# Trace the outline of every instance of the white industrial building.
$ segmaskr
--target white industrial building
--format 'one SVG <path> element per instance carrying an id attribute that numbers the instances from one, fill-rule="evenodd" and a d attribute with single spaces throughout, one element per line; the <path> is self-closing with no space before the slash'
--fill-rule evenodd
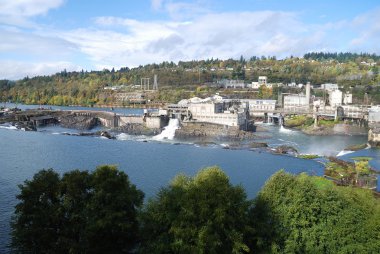
<path id="1" fill-rule="evenodd" d="M 308 109 L 309 107 L 309 100 L 306 95 L 302 94 L 286 94 L 288 95 L 284 95 L 284 99 L 283 106 L 284 104 L 284 109 L 300 109 L 298 108 Z"/>
<path id="2" fill-rule="evenodd" d="M 378 106 L 371 106 L 373 107 L 369 108 L 368 113 L 368 122 L 371 123 L 380 123 L 380 105 L 376 105 Z"/>
<path id="3" fill-rule="evenodd" d="M 247 109 L 242 107 L 237 108 L 233 109 L 224 110 L 224 103 L 216 103 L 210 102 L 212 103 L 206 103 L 188 104 L 188 110 L 191 114 L 191 119 L 192 121 L 212 123 L 217 124 L 238 127 L 246 125 L 247 121 Z"/>
<path id="4" fill-rule="evenodd" d="M 258 99 L 241 99 L 240 101 L 244 103 L 248 103 L 249 110 L 250 112 L 257 111 L 263 111 L 267 110 L 271 111 L 275 110 L 276 104 L 276 100 Z"/>
<path id="5" fill-rule="evenodd" d="M 236 127 L 240 129 L 245 129 L 247 125 L 248 121 L 248 104 L 247 102 L 227 100 L 219 95 L 214 95 L 214 96 L 203 99 L 196 97 L 181 100 L 178 104 L 169 105 L 168 108 L 175 115 L 179 118 L 179 117 L 185 121 L 194 122 L 201 122 L 224 125 L 229 126 Z"/>
<path id="6" fill-rule="evenodd" d="M 330 106 L 335 107 L 340 106 L 342 105 L 343 95 L 342 91 L 338 90 L 333 90 L 329 91 L 329 102 Z"/>

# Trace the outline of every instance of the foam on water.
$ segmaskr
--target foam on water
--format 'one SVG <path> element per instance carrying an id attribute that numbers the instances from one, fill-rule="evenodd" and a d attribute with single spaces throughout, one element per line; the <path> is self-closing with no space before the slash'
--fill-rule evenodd
<path id="1" fill-rule="evenodd" d="M 282 125 L 281 126 L 279 131 L 285 133 L 290 133 L 295 132 L 293 130 L 287 129 Z"/>
<path id="2" fill-rule="evenodd" d="M 354 151 L 347 150 L 343 150 L 341 151 L 336 155 L 337 157 L 352 153 L 354 153 Z"/>
<path id="3" fill-rule="evenodd" d="M 175 135 L 175 131 L 179 128 L 179 123 L 178 119 L 170 119 L 168 125 L 169 126 L 164 127 L 163 131 L 159 134 L 153 137 L 152 139 L 155 140 L 163 140 L 167 139 L 169 140 L 173 140 Z"/>
<path id="4" fill-rule="evenodd" d="M 4 125 L 0 125 L 0 128 L 5 129 L 14 130 L 18 130 L 18 128 L 14 126 L 5 124 Z"/>

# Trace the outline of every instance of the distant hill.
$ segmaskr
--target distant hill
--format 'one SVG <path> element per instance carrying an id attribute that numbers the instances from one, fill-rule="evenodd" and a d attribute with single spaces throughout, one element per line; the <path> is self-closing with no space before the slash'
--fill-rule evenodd
<path id="1" fill-rule="evenodd" d="M 134 91 L 138 90 L 142 78 L 150 78 L 150 88 L 153 84 L 153 76 L 157 73 L 160 91 L 149 95 L 149 99 L 153 101 L 165 101 L 174 102 L 183 97 L 187 97 L 203 91 L 212 92 L 219 90 L 216 81 L 224 79 L 238 79 L 247 82 L 257 81 L 258 76 L 266 75 L 270 83 L 289 83 L 293 81 L 304 84 L 309 81 L 313 84 L 332 83 L 337 83 L 346 90 L 351 90 L 358 99 L 363 98 L 366 92 L 370 94 L 373 102 L 380 103 L 380 92 L 378 88 L 380 81 L 379 71 L 380 57 L 374 54 L 362 53 L 329 53 L 315 52 L 305 54 L 303 58 L 291 57 L 279 60 L 274 57 L 258 57 L 254 56 L 249 59 L 214 59 L 174 62 L 163 62 L 159 64 L 150 64 L 133 68 L 124 67 L 119 70 L 113 70 L 69 72 L 65 70 L 50 76 L 39 76 L 31 78 L 27 77 L 18 81 L 0 80 L 0 101 L 15 101 L 30 104 L 77 105 L 109 104 L 114 102 L 113 91 L 104 87 L 122 86 L 124 91 Z M 273 99 L 278 95 L 273 92 Z"/>

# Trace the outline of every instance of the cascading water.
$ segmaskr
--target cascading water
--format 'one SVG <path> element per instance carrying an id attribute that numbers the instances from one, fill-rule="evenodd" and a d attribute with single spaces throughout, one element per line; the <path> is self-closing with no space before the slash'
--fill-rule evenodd
<path id="1" fill-rule="evenodd" d="M 284 122 L 282 117 L 279 117 L 280 132 L 289 133 L 293 131 L 289 129 L 287 129 L 283 126 L 283 122 Z"/>
<path id="2" fill-rule="evenodd" d="M 157 135 L 152 138 L 154 140 L 165 140 L 163 139 L 173 140 L 175 135 L 175 131 L 179 128 L 179 123 L 178 119 L 170 119 L 168 124 L 163 130 L 160 134 Z"/>

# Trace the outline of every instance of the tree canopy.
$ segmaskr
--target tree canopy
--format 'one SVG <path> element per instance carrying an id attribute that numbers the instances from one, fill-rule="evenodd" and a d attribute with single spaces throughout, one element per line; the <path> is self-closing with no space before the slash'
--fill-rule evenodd
<path id="1" fill-rule="evenodd" d="M 15 210 L 15 214 L 12 220 L 12 247 L 16 253 L 128 253 L 135 248 L 138 237 L 137 209 L 142 205 L 143 193 L 130 183 L 127 175 L 119 170 L 114 166 L 100 166 L 93 172 L 75 170 L 67 173 L 61 177 L 51 169 L 38 172 L 31 181 L 26 181 L 19 187 L 21 192 L 17 197 L 20 201 Z"/>
<path id="2" fill-rule="evenodd" d="M 217 167 L 210 167 L 202 170 L 193 178 L 182 175 L 177 176 L 168 187 L 164 188 L 158 193 L 157 197 L 149 202 L 142 213 L 142 234 L 143 238 L 142 253 L 242 253 L 250 250 L 243 240 L 247 225 L 247 213 L 249 205 L 244 190 L 239 186 L 232 186 L 227 176 Z"/>
<path id="3" fill-rule="evenodd" d="M 251 211 L 253 228 L 257 229 L 250 239 L 255 241 L 256 249 L 260 249 L 266 252 L 279 253 L 380 253 L 380 209 L 379 202 L 373 196 L 371 191 L 349 187 L 337 187 L 327 180 L 317 177 L 311 177 L 304 174 L 296 176 L 280 171 L 271 177 L 259 194 L 255 201 L 255 206 Z"/>
<path id="4" fill-rule="evenodd" d="M 205 168 L 193 177 L 178 175 L 142 207 L 143 193 L 130 183 L 127 175 L 113 166 L 101 166 L 92 172 L 75 170 L 65 173 L 62 177 L 52 169 L 39 171 L 31 180 L 27 180 L 20 186 L 19 202 L 15 208 L 15 214 L 12 220 L 12 250 L 16 253 L 314 253 L 380 253 L 380 204 L 371 191 L 357 188 L 336 186 L 330 181 L 323 178 L 304 174 L 294 175 L 279 171 L 270 178 L 254 200 L 248 200 L 243 187 L 231 185 L 227 175 L 218 167 Z"/>

